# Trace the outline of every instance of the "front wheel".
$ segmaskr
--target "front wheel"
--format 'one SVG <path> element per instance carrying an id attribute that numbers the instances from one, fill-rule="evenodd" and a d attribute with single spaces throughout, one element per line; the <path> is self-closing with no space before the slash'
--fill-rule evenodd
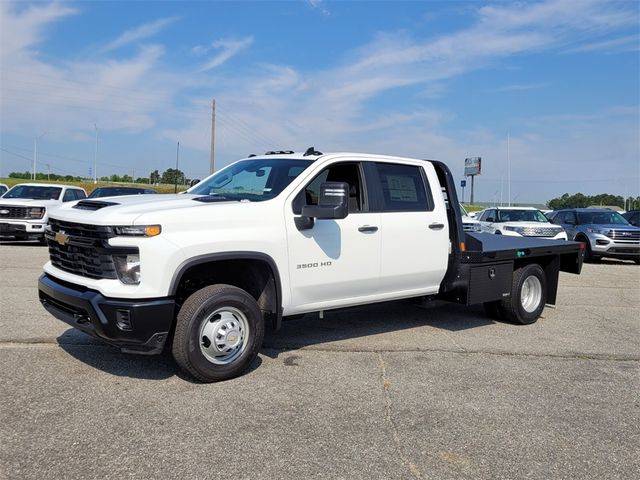
<path id="1" fill-rule="evenodd" d="M 524 325 L 535 323 L 540 316 L 546 304 L 546 277 L 542 268 L 536 264 L 530 264 L 516 270 L 513 276 L 511 293 L 510 297 L 501 301 L 500 310 L 504 319 L 511 322 Z"/>
<path id="2" fill-rule="evenodd" d="M 264 336 L 264 318 L 254 298 L 242 289 L 228 285 L 220 284 L 206 287 L 193 293 L 184 303 L 177 317 L 172 349 L 173 356 L 180 367 L 197 379 L 204 382 L 213 382 L 233 378 L 242 374 L 255 359 L 262 344 Z"/>

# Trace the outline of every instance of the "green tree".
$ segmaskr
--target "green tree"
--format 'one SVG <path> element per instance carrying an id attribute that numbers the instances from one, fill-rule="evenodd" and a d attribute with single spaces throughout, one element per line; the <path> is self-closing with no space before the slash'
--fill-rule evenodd
<path id="1" fill-rule="evenodd" d="M 181 184 L 184 182 L 184 173 L 180 170 L 169 168 L 162 173 L 161 179 L 161 183 L 166 184 L 172 184 L 176 183 Z"/>

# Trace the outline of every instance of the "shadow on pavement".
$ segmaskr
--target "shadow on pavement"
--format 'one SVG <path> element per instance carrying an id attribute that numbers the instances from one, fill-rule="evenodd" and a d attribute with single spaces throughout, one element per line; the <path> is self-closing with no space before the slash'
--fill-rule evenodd
<path id="1" fill-rule="evenodd" d="M 162 354 L 149 356 L 123 353 L 117 348 L 100 341 L 71 328 L 66 331 L 57 338 L 58 345 L 68 354 L 87 365 L 111 375 L 147 380 L 164 380 L 175 376 L 192 383 L 201 383 L 183 372 L 176 364 L 169 350 L 165 348 Z M 258 368 L 262 362 L 259 356 L 252 364 L 247 373 Z"/>
<path id="2" fill-rule="evenodd" d="M 428 326 L 449 331 L 459 331 L 494 324 L 493 320 L 485 316 L 482 307 L 470 307 L 442 302 L 435 302 L 427 307 L 421 307 L 410 301 L 397 301 L 326 312 L 321 320 L 317 314 L 308 314 L 297 319 L 283 321 L 282 329 L 278 332 L 267 332 L 263 346 L 265 355 L 275 358 L 281 352 L 319 344 L 370 336 Z"/>

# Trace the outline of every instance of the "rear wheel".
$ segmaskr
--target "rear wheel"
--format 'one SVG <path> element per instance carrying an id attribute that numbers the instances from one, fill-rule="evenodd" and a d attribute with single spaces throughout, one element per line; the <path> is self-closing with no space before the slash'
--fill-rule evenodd
<path id="1" fill-rule="evenodd" d="M 247 369 L 256 357 L 264 339 L 264 318 L 254 298 L 242 289 L 228 285 L 220 284 L 206 287 L 192 294 L 184 303 L 177 317 L 172 347 L 173 356 L 180 367 L 197 379 L 204 382 L 213 382 L 229 379 L 240 375 Z"/>
<path id="2" fill-rule="evenodd" d="M 538 264 L 530 264 L 516 270 L 513 276 L 511 293 L 510 297 L 501 301 L 500 310 L 505 320 L 519 324 L 531 324 L 536 322 L 544 309 L 546 302 L 546 278 L 543 270 Z"/>

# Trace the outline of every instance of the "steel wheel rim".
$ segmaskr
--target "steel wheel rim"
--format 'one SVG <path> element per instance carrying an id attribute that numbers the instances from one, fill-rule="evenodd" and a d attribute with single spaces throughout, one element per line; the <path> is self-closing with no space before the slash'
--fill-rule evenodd
<path id="1" fill-rule="evenodd" d="M 523 282 L 521 293 L 521 303 L 522 307 L 526 312 L 531 313 L 535 311 L 539 307 L 542 296 L 542 285 L 538 277 L 530 274 Z"/>
<path id="2" fill-rule="evenodd" d="M 233 307 L 224 306 L 216 310 L 205 319 L 200 328 L 198 340 L 201 352 L 206 359 L 210 362 L 219 365 L 228 365 L 238 358 L 246 349 L 247 341 L 249 334 L 249 323 L 244 313 Z"/>

